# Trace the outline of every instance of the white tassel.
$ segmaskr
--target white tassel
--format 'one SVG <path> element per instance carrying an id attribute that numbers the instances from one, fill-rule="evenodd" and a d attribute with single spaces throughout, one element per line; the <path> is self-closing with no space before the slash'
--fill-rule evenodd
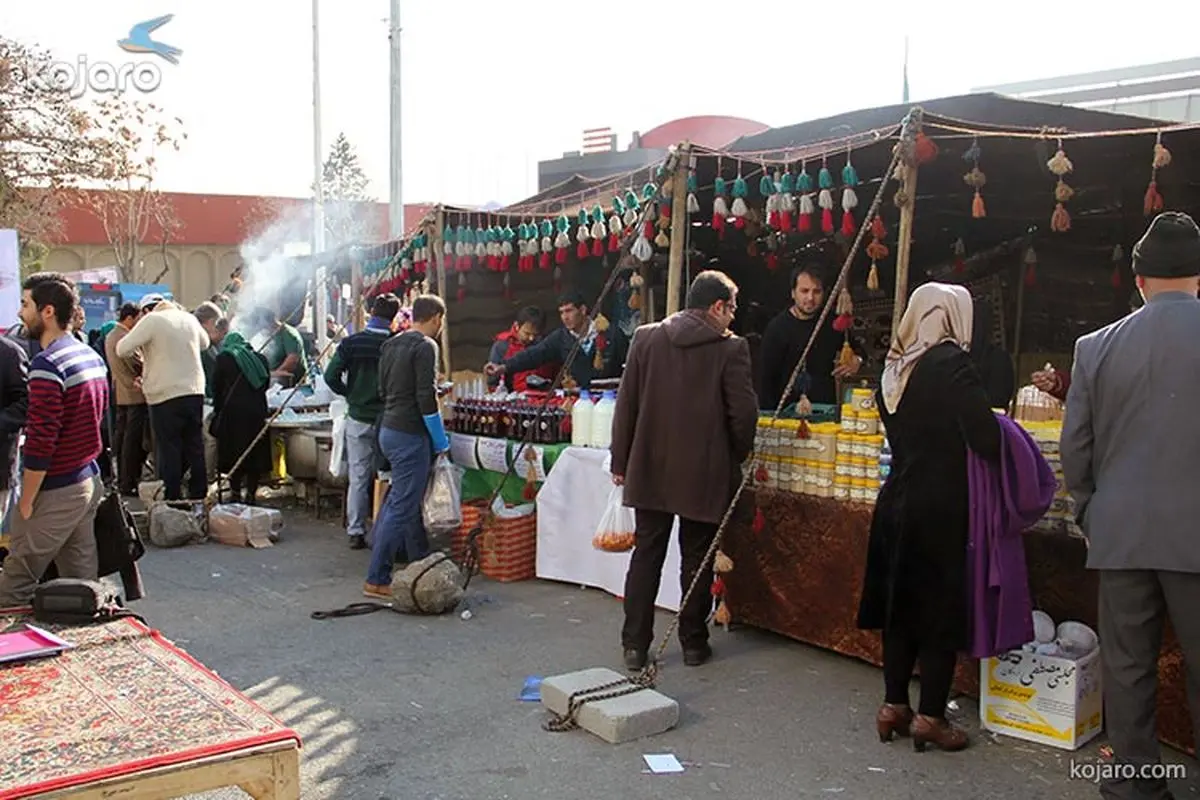
<path id="1" fill-rule="evenodd" d="M 577 229 L 576 238 L 577 242 L 587 242 L 590 238 L 589 229 L 587 225 L 579 225 Z"/>
<path id="2" fill-rule="evenodd" d="M 623 230 L 623 223 L 621 217 L 614 213 L 609 219 L 608 223 L 609 233 L 611 235 L 619 235 Z"/>
<path id="3" fill-rule="evenodd" d="M 851 188 L 848 187 L 843 190 L 842 197 L 842 207 L 847 213 L 858 206 L 858 199 L 855 191 Z"/>
<path id="4" fill-rule="evenodd" d="M 766 201 L 766 210 L 768 214 L 772 212 L 781 210 L 781 196 L 777 194 L 771 194 Z"/>
<path id="5" fill-rule="evenodd" d="M 803 215 L 813 214 L 814 212 L 813 194 L 802 194 L 799 200 L 799 213 Z"/>
<path id="6" fill-rule="evenodd" d="M 730 216 L 729 210 L 725 198 L 722 196 L 718 196 L 714 199 L 713 212 L 714 216 L 718 215 L 726 218 Z"/>
<path id="7" fill-rule="evenodd" d="M 523 244 L 522 254 L 528 256 L 534 256 L 538 254 L 539 250 L 538 240 L 536 238 L 532 238 L 525 241 Z"/>
<path id="8" fill-rule="evenodd" d="M 628 209 L 625 213 L 623 220 L 625 227 L 631 227 L 637 224 L 639 215 L 637 210 L 632 209 Z"/>
<path id="9" fill-rule="evenodd" d="M 780 196 L 780 210 L 787 212 L 794 212 L 796 207 L 795 197 L 791 194 L 784 194 Z"/>
<path id="10" fill-rule="evenodd" d="M 571 242 L 570 237 L 567 231 L 560 231 L 555 238 L 554 245 L 555 248 L 564 249 L 569 247 Z"/>
<path id="11" fill-rule="evenodd" d="M 687 197 L 687 212 L 690 214 L 695 214 L 700 212 L 700 206 L 697 198 L 694 193 L 689 193 Z"/>
<path id="12" fill-rule="evenodd" d="M 827 189 L 820 190 L 818 197 L 818 205 L 823 209 L 832 210 L 834 206 L 831 191 Z"/>
<path id="13" fill-rule="evenodd" d="M 444 240 L 443 253 L 446 256 L 450 256 L 454 255 L 454 250 L 455 244 L 448 240 Z"/>
<path id="14" fill-rule="evenodd" d="M 598 220 L 593 223 L 591 231 L 591 237 L 594 239 L 602 239 L 606 237 L 607 231 L 605 224 L 603 220 Z"/>
<path id="15" fill-rule="evenodd" d="M 648 240 L 643 236 L 639 236 L 636 240 L 631 248 L 631 252 L 634 257 L 643 262 L 647 262 L 651 260 L 653 256 L 653 248 Z"/>
<path id="16" fill-rule="evenodd" d="M 748 208 L 744 199 L 739 197 L 734 199 L 731 210 L 732 212 L 732 216 L 741 218 L 746 216 L 748 212 Z"/>
<path id="17" fill-rule="evenodd" d="M 512 255 L 513 251 L 513 246 L 511 242 L 505 239 L 500 245 L 501 255 Z"/>
<path id="18" fill-rule="evenodd" d="M 455 243 L 455 255 L 458 257 L 462 257 L 467 255 L 467 246 L 464 242 L 460 241 Z"/>
<path id="19" fill-rule="evenodd" d="M 487 246 L 486 242 L 480 242 L 475 247 L 475 255 L 478 257 L 485 257 L 488 255 Z"/>

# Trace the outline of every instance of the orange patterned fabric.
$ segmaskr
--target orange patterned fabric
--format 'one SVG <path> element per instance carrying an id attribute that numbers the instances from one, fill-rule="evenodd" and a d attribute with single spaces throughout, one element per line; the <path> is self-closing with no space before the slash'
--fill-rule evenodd
<path id="1" fill-rule="evenodd" d="M 0 800 L 6 800 L 62 789 L 265 744 L 299 739 L 298 735 L 164 637 L 133 619 L 127 619 L 96 626 L 72 628 L 47 626 L 78 647 L 59 656 L 0 669 Z M 26 616 L 0 616 L 0 631 L 25 622 Z"/>

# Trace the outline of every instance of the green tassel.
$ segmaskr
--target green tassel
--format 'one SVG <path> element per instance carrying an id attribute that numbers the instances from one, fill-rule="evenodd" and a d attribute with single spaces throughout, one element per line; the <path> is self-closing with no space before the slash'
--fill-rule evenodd
<path id="1" fill-rule="evenodd" d="M 554 232 L 554 228 L 551 222 L 547 219 L 542 221 L 540 228 L 541 237 L 548 237 L 552 236 Z"/>
<path id="2" fill-rule="evenodd" d="M 724 196 L 727 192 L 727 187 L 726 182 L 722 177 L 717 177 L 714 182 L 714 194 L 717 196 Z"/>
<path id="3" fill-rule="evenodd" d="M 624 202 L 621 196 L 614 197 L 613 204 L 613 210 L 615 215 L 623 216 L 626 210 Z"/>
<path id="4" fill-rule="evenodd" d="M 665 166 L 660 164 L 656 171 L 656 178 L 662 179 L 665 175 Z"/>
<path id="5" fill-rule="evenodd" d="M 635 192 L 631 189 L 626 192 L 625 199 L 626 210 L 640 210 L 641 204 Z"/>
<path id="6" fill-rule="evenodd" d="M 518 228 L 517 235 L 518 239 L 523 241 L 530 238 L 529 233 L 529 228 L 525 222 L 521 222 Z"/>
<path id="7" fill-rule="evenodd" d="M 590 226 L 590 221 L 588 212 L 582 208 L 578 213 L 577 222 L 577 227 L 586 227 Z"/>
<path id="8" fill-rule="evenodd" d="M 591 221 L 593 224 L 597 222 L 603 222 L 607 219 L 604 210 L 600 204 L 596 204 L 591 211 Z"/>
<path id="9" fill-rule="evenodd" d="M 789 172 L 785 171 L 781 178 L 781 191 L 788 194 L 793 193 L 796 188 L 795 177 Z"/>
<path id="10" fill-rule="evenodd" d="M 810 193 L 813 188 L 812 177 L 804 169 L 797 179 L 797 191 L 804 193 Z"/>
<path id="11" fill-rule="evenodd" d="M 485 244 L 487 239 L 486 238 L 487 235 L 485 230 L 481 227 L 477 227 L 475 230 L 475 238 L 474 240 L 476 244 Z"/>
<path id="12" fill-rule="evenodd" d="M 748 195 L 748 187 L 746 182 L 739 173 L 739 176 L 735 179 L 732 193 L 735 198 L 746 198 Z"/>
<path id="13" fill-rule="evenodd" d="M 775 189 L 774 183 L 768 175 L 764 174 L 760 179 L 759 190 L 760 193 L 764 198 L 774 193 Z"/>
<path id="14" fill-rule="evenodd" d="M 828 168 L 823 166 L 819 172 L 818 179 L 818 183 L 821 189 L 832 189 L 834 185 L 832 175 Z"/>
<path id="15" fill-rule="evenodd" d="M 698 185 L 696 177 L 694 173 L 689 173 L 687 181 L 687 191 L 694 194 L 697 190 L 697 185 Z"/>
<path id="16" fill-rule="evenodd" d="M 647 182 L 643 188 L 642 194 L 643 200 L 650 201 L 654 199 L 658 192 L 658 188 L 653 182 Z"/>
<path id="17" fill-rule="evenodd" d="M 570 225 L 569 218 L 563 213 L 556 221 L 556 227 L 558 232 L 568 232 Z"/>
<path id="18" fill-rule="evenodd" d="M 443 238 L 444 242 L 447 242 L 452 244 L 455 243 L 455 234 L 454 229 L 450 226 L 446 226 L 443 233 Z"/>
<path id="19" fill-rule="evenodd" d="M 853 187 L 859 185 L 859 179 L 856 171 L 853 165 L 848 160 L 842 171 L 842 180 L 844 185 L 848 187 Z"/>
<path id="20" fill-rule="evenodd" d="M 460 225 L 457 230 L 456 241 L 460 243 L 467 244 L 472 243 L 470 230 L 464 226 Z"/>

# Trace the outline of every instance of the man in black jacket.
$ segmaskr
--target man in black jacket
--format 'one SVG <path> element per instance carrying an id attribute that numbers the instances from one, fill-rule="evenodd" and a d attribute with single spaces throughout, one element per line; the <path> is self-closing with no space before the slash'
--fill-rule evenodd
<path id="1" fill-rule="evenodd" d="M 28 401 L 28 358 L 24 347 L 7 337 L 0 337 L 0 520 L 5 517 L 9 508 L 13 478 L 16 474 L 17 455 L 20 432 L 25 423 Z M 0 563 L 6 554 L 6 548 L 0 547 Z"/>
<path id="2" fill-rule="evenodd" d="M 579 351 L 570 366 L 570 376 L 580 389 L 587 389 L 593 380 L 618 377 L 621 372 L 628 347 L 628 339 L 617 329 L 598 330 L 583 296 L 578 292 L 570 292 L 560 298 L 558 310 L 563 327 L 554 330 L 539 342 L 501 363 L 490 363 L 484 368 L 488 376 L 529 371 L 551 363 L 563 364 L 577 340 L 581 343 Z"/>
<path id="3" fill-rule="evenodd" d="M 422 295 L 412 302 L 412 328 L 389 339 L 380 349 L 379 390 L 384 403 L 380 418 L 379 444 L 391 467 L 391 486 L 373 528 L 372 556 L 363 594 L 375 599 L 390 599 L 392 568 L 399 554 L 404 562 L 418 561 L 429 554 L 429 545 L 422 519 L 421 504 L 435 455 L 449 450 L 449 442 L 437 402 L 438 336 L 445 319 L 446 307 L 440 296 Z"/>

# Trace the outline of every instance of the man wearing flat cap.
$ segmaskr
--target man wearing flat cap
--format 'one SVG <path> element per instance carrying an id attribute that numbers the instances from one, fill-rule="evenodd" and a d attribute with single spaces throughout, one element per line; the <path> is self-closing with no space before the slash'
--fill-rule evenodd
<path id="1" fill-rule="evenodd" d="M 1145 305 L 1122 319 L 1077 340 L 1061 440 L 1061 458 L 1067 487 L 1075 501 L 1077 518 L 1088 541 L 1087 567 L 1099 571 L 1099 639 L 1101 644 L 1106 725 L 1117 763 L 1137 765 L 1158 765 L 1160 757 L 1156 728 L 1157 665 L 1165 620 L 1170 619 L 1185 657 L 1194 729 L 1200 734 L 1200 602 L 1200 330 L 1200 228 L 1187 214 L 1169 212 L 1158 215 L 1132 251 L 1132 267 Z M 1102 797 L 1170 799 L 1165 779 L 1134 778 L 1102 783 Z"/>

